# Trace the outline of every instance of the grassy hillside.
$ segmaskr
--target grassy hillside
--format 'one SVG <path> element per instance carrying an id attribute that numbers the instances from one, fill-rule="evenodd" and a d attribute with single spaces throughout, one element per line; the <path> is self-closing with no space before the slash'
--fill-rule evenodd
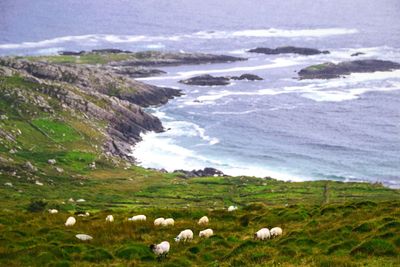
<path id="1" fill-rule="evenodd" d="M 105 154 L 102 149 L 107 121 L 87 118 L 83 112 L 65 109 L 58 98 L 41 92 L 57 89 L 60 84 L 38 84 L 18 75 L 2 76 L 0 71 L 0 266 L 256 266 L 398 266 L 400 247 L 400 191 L 386 188 L 379 184 L 347 183 L 320 181 L 295 183 L 247 177 L 224 177 L 186 178 L 178 173 L 161 173 L 134 166 L 120 159 Z M 253 240 L 253 233 L 261 227 L 282 226 L 284 233 L 282 237 L 262 242 Z M 147 247 L 152 243 L 158 243 L 164 240 L 170 241 L 172 246 L 169 257 L 159 263 Z M 195 223 L 204 214 L 210 218 L 210 226 L 216 235 L 204 241 L 196 236 L 201 228 Z M 187 228 L 194 230 L 196 239 L 187 244 L 177 244 L 172 240 L 180 231 Z M 174 217 L 176 223 L 174 227 L 159 229 L 151 225 L 154 218 L 161 217 Z M 69 228 L 64 226 L 65 219 L 78 211 L 91 212 L 90 217 L 77 217 L 77 224 Z M 127 218 L 137 214 L 145 214 L 149 218 L 146 223 L 128 223 Z M 77 233 L 91 234 L 94 239 L 87 243 L 74 238 Z M 84 99 L 100 106 L 109 104 L 91 99 L 89 94 L 81 94 Z M 114 214 L 115 222 L 107 224 L 104 219 L 109 214 Z M 240 208 L 231 214 L 225 210 L 230 205 L 236 205 Z M 48 214 L 49 207 L 59 209 L 59 214 Z M 84 202 L 70 202 L 69 198 L 86 200 Z M 37 86 L 49 88 L 36 91 Z M 49 164 L 51 158 L 55 163 Z"/>

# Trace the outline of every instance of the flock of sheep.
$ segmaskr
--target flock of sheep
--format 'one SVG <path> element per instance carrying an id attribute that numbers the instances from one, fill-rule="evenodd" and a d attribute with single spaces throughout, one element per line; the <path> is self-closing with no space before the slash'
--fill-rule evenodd
<path id="1" fill-rule="evenodd" d="M 263 228 L 258 231 L 254 234 L 254 239 L 259 240 L 265 240 L 282 235 L 283 231 L 280 227 L 275 227 L 270 230 L 267 228 Z M 150 245 L 150 248 L 155 254 L 159 259 L 166 257 L 170 249 L 170 244 L 168 241 L 164 241 L 158 244 L 154 244 Z M 194 235 L 193 231 L 189 229 L 186 229 L 182 231 L 174 238 L 175 242 L 185 242 L 193 240 Z M 173 226 L 175 222 L 173 218 L 158 218 L 154 220 L 154 226 L 158 227 L 162 227 Z M 208 228 L 199 232 L 199 238 L 208 238 L 214 235 L 213 229 Z M 135 222 L 142 221 L 146 221 L 147 219 L 145 215 L 137 215 L 127 219 L 130 221 Z M 198 224 L 202 226 L 208 225 L 209 221 L 208 216 L 204 216 L 199 219 Z M 72 226 L 76 223 L 76 219 L 71 215 L 65 222 L 65 226 Z M 91 236 L 84 234 L 77 234 L 76 237 L 81 240 L 85 241 L 93 239 Z M 108 215 L 106 218 L 106 222 L 114 222 L 114 218 L 113 215 Z M 227 211 L 232 212 L 238 208 L 235 206 L 230 206 Z M 58 210 L 52 209 L 48 212 L 52 214 L 58 213 Z"/>

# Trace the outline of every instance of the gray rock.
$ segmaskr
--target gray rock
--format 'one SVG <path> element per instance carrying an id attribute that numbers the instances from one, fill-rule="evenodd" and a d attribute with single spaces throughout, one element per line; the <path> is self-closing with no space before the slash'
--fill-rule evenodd
<path id="1" fill-rule="evenodd" d="M 24 166 L 27 170 L 29 172 L 34 172 L 38 171 L 37 167 L 34 166 L 31 162 L 27 161 L 28 162 L 25 162 Z"/>

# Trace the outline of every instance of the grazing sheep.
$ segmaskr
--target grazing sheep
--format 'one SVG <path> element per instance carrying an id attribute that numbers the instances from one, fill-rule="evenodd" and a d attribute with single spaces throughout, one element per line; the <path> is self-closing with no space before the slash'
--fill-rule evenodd
<path id="1" fill-rule="evenodd" d="M 93 238 L 92 236 L 85 234 L 77 234 L 76 237 L 77 238 L 83 241 L 85 241 L 92 240 Z"/>
<path id="2" fill-rule="evenodd" d="M 162 226 L 165 220 L 165 219 L 161 217 L 162 218 L 158 218 L 154 220 L 154 226 Z"/>
<path id="3" fill-rule="evenodd" d="M 162 222 L 162 226 L 174 226 L 174 219 L 172 218 L 168 218 L 166 219 Z"/>
<path id="4" fill-rule="evenodd" d="M 189 229 L 187 229 L 182 231 L 181 231 L 179 235 L 174 239 L 176 242 L 185 241 L 183 242 L 189 241 L 193 239 L 193 231 Z"/>
<path id="5" fill-rule="evenodd" d="M 162 257 L 166 257 L 170 249 L 170 244 L 168 241 L 164 241 L 159 244 L 152 244 L 149 246 L 152 251 L 156 254 L 158 259 L 161 259 Z"/>
<path id="6" fill-rule="evenodd" d="M 106 222 L 114 222 L 114 219 L 113 215 L 108 215 L 106 218 Z"/>
<path id="7" fill-rule="evenodd" d="M 47 211 L 51 214 L 57 214 L 58 212 L 58 210 L 56 209 L 50 209 Z"/>
<path id="8" fill-rule="evenodd" d="M 75 214 L 79 217 L 85 217 L 90 216 L 90 213 L 88 212 L 76 212 Z"/>
<path id="9" fill-rule="evenodd" d="M 144 215 L 138 215 L 134 216 L 132 218 L 128 218 L 129 221 L 146 221 L 146 216 Z"/>
<path id="10" fill-rule="evenodd" d="M 283 232 L 281 228 L 279 227 L 275 227 L 271 229 L 270 232 L 271 237 L 276 237 L 282 235 Z"/>
<path id="11" fill-rule="evenodd" d="M 270 238 L 270 232 L 268 228 L 263 228 L 261 229 L 254 234 L 254 239 L 262 240 L 266 240 Z"/>
<path id="12" fill-rule="evenodd" d="M 234 211 L 238 209 L 237 206 L 229 206 L 228 208 L 228 212 L 230 212 Z"/>
<path id="13" fill-rule="evenodd" d="M 72 226 L 76 223 L 76 219 L 74 217 L 70 216 L 66 221 L 65 224 L 65 226 Z"/>
<path id="14" fill-rule="evenodd" d="M 84 199 L 79 199 L 75 201 L 78 203 L 86 202 L 86 200 Z"/>
<path id="15" fill-rule="evenodd" d="M 199 225 L 207 225 L 209 222 L 209 220 L 207 216 L 204 216 L 200 218 L 198 222 Z"/>
<path id="16" fill-rule="evenodd" d="M 199 237 L 203 237 L 208 238 L 212 236 L 214 235 L 212 234 L 214 234 L 212 229 L 207 229 L 199 232 Z"/>

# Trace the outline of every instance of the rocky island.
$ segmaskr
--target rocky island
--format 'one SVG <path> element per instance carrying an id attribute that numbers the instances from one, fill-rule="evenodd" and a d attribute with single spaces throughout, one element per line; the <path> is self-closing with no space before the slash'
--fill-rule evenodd
<path id="1" fill-rule="evenodd" d="M 298 74 L 301 79 L 329 79 L 336 78 L 353 73 L 370 73 L 380 71 L 390 71 L 400 69 L 400 64 L 395 62 L 382 60 L 370 59 L 365 60 L 360 60 L 341 62 L 337 64 L 333 63 L 326 63 L 315 65 L 310 66 L 299 71 Z"/>
<path id="2" fill-rule="evenodd" d="M 280 47 L 272 49 L 273 48 L 268 48 L 260 47 L 248 50 L 248 52 L 253 53 L 260 53 L 269 55 L 288 54 L 312 55 L 325 54 L 329 54 L 330 52 L 325 50 L 323 51 L 317 49 L 311 48 L 298 47 L 290 46 L 282 46 L 284 47 Z"/>
<path id="3" fill-rule="evenodd" d="M 183 80 L 179 81 L 180 83 L 189 85 L 206 86 L 220 86 L 229 85 L 231 80 L 241 80 L 254 81 L 263 80 L 262 78 L 256 75 L 252 74 L 243 74 L 239 76 L 214 76 L 206 74 L 207 75 L 202 75 L 193 77 Z"/>

